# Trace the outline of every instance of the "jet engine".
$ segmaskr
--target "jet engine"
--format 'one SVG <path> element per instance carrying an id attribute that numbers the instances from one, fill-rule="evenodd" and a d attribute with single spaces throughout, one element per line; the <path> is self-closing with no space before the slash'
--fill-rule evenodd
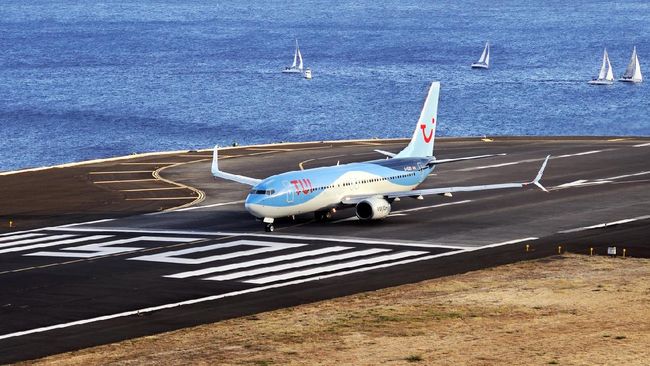
<path id="1" fill-rule="evenodd" d="M 380 219 L 384 218 L 388 216 L 391 210 L 391 204 L 383 198 L 379 197 L 372 197 L 363 200 L 359 202 L 356 206 L 356 216 L 361 220 L 369 220 Z"/>

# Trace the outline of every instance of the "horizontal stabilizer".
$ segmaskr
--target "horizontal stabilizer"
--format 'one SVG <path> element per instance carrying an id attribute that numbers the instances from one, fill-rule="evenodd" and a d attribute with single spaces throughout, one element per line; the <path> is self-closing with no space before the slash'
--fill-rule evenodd
<path id="1" fill-rule="evenodd" d="M 262 181 L 259 179 L 228 173 L 219 170 L 218 163 L 218 145 L 216 145 L 213 152 L 213 159 L 211 169 L 212 175 L 216 177 L 252 186 L 259 184 Z"/>

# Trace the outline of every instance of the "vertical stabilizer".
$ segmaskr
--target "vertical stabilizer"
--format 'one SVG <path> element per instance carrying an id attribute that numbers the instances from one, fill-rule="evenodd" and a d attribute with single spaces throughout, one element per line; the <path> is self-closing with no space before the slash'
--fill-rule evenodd
<path id="1" fill-rule="evenodd" d="M 394 157 L 396 158 L 415 157 L 426 157 L 433 156 L 433 152 L 436 128 L 437 124 L 437 113 L 440 88 L 440 82 L 436 81 L 431 84 L 412 138 L 408 146 Z"/>

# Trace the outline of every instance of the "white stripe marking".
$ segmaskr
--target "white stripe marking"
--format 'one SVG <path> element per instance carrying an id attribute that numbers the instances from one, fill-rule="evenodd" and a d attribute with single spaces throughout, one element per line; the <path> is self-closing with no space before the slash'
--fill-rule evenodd
<path id="1" fill-rule="evenodd" d="M 100 181 L 96 181 L 92 183 L 99 184 L 103 184 L 122 183 L 141 182 L 153 181 L 157 181 L 159 179 L 152 178 L 148 178 L 150 179 L 138 179 L 120 180 Z"/>
<path id="2" fill-rule="evenodd" d="M 55 252 L 45 251 L 25 254 L 25 256 L 43 256 L 58 257 L 81 258 L 91 258 L 99 256 L 111 255 L 121 253 L 136 251 L 145 248 L 139 247 L 110 247 L 113 245 L 119 245 L 136 242 L 143 241 L 170 242 L 178 242 L 185 243 L 199 240 L 202 238 L 197 238 L 183 237 L 185 238 L 173 237 L 145 236 L 140 236 L 131 238 L 114 240 L 106 242 L 95 243 L 76 247 L 61 248 L 62 251 Z"/>
<path id="3" fill-rule="evenodd" d="M 588 226 L 571 229 L 560 231 L 557 233 L 570 233 L 582 231 L 599 228 L 602 228 L 615 225 L 627 223 L 646 219 L 650 219 L 650 215 L 644 215 L 646 216 L 641 216 L 633 218 L 616 221 Z"/>
<path id="4" fill-rule="evenodd" d="M 215 244 L 199 247 L 191 248 L 148 255 L 131 258 L 127 260 L 135 260 L 159 262 L 165 263 L 186 264 L 201 264 L 209 262 L 254 255 L 264 253 L 300 247 L 307 244 L 297 244 L 244 240 L 237 240 L 232 242 Z M 184 255 L 238 246 L 245 246 L 245 245 L 258 247 L 255 249 L 245 250 L 219 255 L 215 255 L 199 258 L 185 258 L 179 257 Z"/>
<path id="5" fill-rule="evenodd" d="M 359 251 L 355 251 L 341 254 L 322 257 L 284 264 L 237 272 L 206 278 L 204 280 L 213 280 L 222 281 L 254 276 L 265 273 L 282 271 L 297 268 L 341 260 L 356 257 L 371 255 L 389 251 L 391 249 L 381 249 L 376 248 Z"/>
<path id="6" fill-rule="evenodd" d="M 170 278 L 184 278 L 200 276 L 219 272 L 223 272 L 238 269 L 252 267 L 264 264 L 268 264 L 288 260 L 319 255 L 350 249 L 352 247 L 333 246 L 335 247 L 328 247 L 309 251 L 305 251 L 291 254 L 283 255 L 246 262 L 202 269 L 200 270 L 190 271 L 164 276 Z"/>
<path id="7" fill-rule="evenodd" d="M 633 145 L 633 147 L 643 147 L 650 146 L 650 143 L 643 143 L 641 144 Z"/>
<path id="8" fill-rule="evenodd" d="M 567 157 L 580 156 L 593 154 L 602 152 L 604 150 L 594 150 L 590 151 L 582 152 L 580 153 L 568 154 L 556 156 L 555 158 L 563 158 Z"/>
<path id="9" fill-rule="evenodd" d="M 109 174 L 126 174 L 145 173 L 152 173 L 152 171 L 146 170 L 136 170 L 134 171 L 95 171 L 87 173 L 90 175 Z"/>
<path id="10" fill-rule="evenodd" d="M 522 242 L 535 240 L 539 238 L 535 237 L 528 237 L 526 238 L 516 239 L 503 242 L 486 245 L 474 248 L 469 248 L 465 250 L 468 251 L 474 251 L 486 248 L 491 248 L 501 246 L 518 243 Z"/>
<path id="11" fill-rule="evenodd" d="M 43 236 L 36 238 L 30 239 L 26 239 L 5 243 L 0 244 L 0 248 L 5 247 L 17 246 L 25 244 L 31 244 L 45 241 L 61 239 L 72 237 L 77 235 L 64 234 L 59 235 Z"/>
<path id="12" fill-rule="evenodd" d="M 41 236 L 45 235 L 46 234 L 38 233 L 26 233 L 22 234 L 18 233 L 10 236 L 6 236 L 0 237 L 0 242 L 4 242 L 4 241 L 21 239 L 30 237 Z"/>
<path id="13" fill-rule="evenodd" d="M 27 245 L 29 246 L 16 247 L 0 250 L 0 254 L 12 252 L 24 251 L 29 250 L 61 245 L 65 245 L 85 241 L 96 240 L 103 239 L 111 237 L 111 235 L 97 235 L 93 236 L 83 237 L 78 238 L 62 240 L 58 241 L 50 242 L 39 244 Z"/>
<path id="14" fill-rule="evenodd" d="M 453 202 L 434 205 L 428 206 L 419 207 L 411 209 L 409 209 L 394 211 L 391 215 L 417 211 L 447 206 L 462 204 L 472 202 L 472 200 L 462 200 L 464 201 Z"/>
<path id="15" fill-rule="evenodd" d="M 393 260 L 401 259 L 418 255 L 426 254 L 428 252 L 406 251 L 408 252 L 403 252 L 365 259 L 347 262 L 309 269 L 282 274 L 252 279 L 244 281 L 245 283 L 264 284 L 284 280 L 307 276 L 321 273 L 330 272 L 342 269 L 351 268 Z"/>

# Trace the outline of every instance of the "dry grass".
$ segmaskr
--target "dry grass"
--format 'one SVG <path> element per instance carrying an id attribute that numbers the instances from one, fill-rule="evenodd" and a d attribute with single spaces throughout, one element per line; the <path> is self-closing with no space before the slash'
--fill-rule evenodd
<path id="1" fill-rule="evenodd" d="M 550 259 L 520 263 L 454 276 L 265 313 L 45 358 L 32 363 L 54 365 L 133 364 L 182 365 L 191 364 L 216 365 L 422 365 L 426 364 L 445 365 L 540 365 L 549 364 L 572 365 L 646 365 L 650 355 L 650 260 L 566 255 Z"/>

